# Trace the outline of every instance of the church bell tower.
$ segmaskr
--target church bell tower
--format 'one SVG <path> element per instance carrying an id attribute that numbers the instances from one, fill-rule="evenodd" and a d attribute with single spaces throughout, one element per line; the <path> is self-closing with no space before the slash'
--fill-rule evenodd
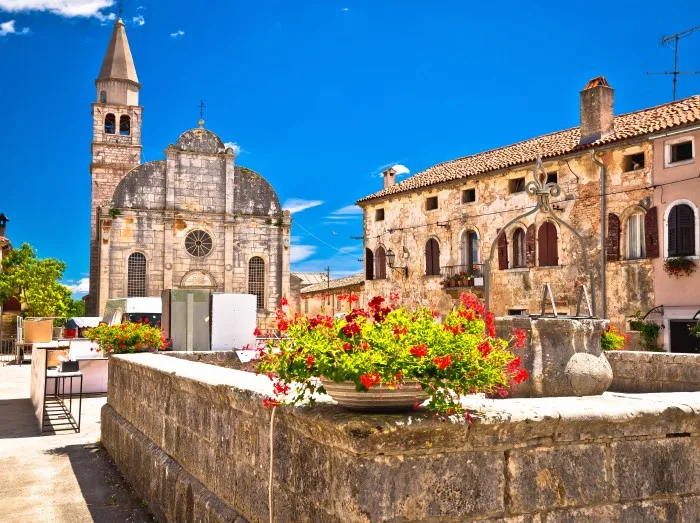
<path id="1" fill-rule="evenodd" d="M 138 102 L 140 88 L 123 21 L 119 18 L 115 22 L 112 33 L 99 74 L 96 80 L 96 98 L 92 105 L 93 127 L 91 174 L 92 184 L 90 255 L 90 290 L 86 300 L 86 313 L 90 316 L 102 315 L 109 282 L 103 281 L 100 272 L 100 251 L 102 230 L 108 229 L 112 219 L 111 202 L 116 187 L 129 171 L 141 162 L 141 128 L 143 107 Z"/>

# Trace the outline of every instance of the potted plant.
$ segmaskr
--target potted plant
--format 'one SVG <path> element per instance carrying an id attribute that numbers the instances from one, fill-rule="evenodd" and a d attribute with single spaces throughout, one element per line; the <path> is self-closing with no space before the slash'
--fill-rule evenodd
<path id="1" fill-rule="evenodd" d="M 694 273 L 697 267 L 693 259 L 683 256 L 668 258 L 664 261 L 664 269 L 666 273 L 674 277 L 689 276 Z"/>
<path id="2" fill-rule="evenodd" d="M 663 351 L 663 347 L 660 347 L 658 343 L 658 338 L 663 326 L 653 321 L 646 321 L 642 319 L 640 314 L 637 319 L 630 321 L 630 327 L 634 330 L 639 332 L 642 349 L 646 351 Z"/>
<path id="3" fill-rule="evenodd" d="M 275 397 L 266 399 L 266 405 L 313 403 L 313 393 L 328 393 L 340 404 L 356 409 L 389 410 L 414 407 L 428 398 L 428 408 L 439 414 L 452 414 L 461 410 L 460 395 L 483 392 L 506 396 L 512 384 L 527 380 L 527 371 L 521 368 L 521 359 L 510 350 L 525 346 L 525 332 L 519 331 L 509 340 L 496 337 L 493 313 L 486 314 L 482 303 L 472 294 L 463 294 L 457 307 L 441 322 L 436 321 L 437 313 L 425 307 L 412 310 L 392 303 L 388 305 L 382 296 L 373 298 L 366 309 L 355 309 L 343 319 L 320 316 L 311 318 L 298 315 L 291 317 L 282 309 L 277 312 L 279 330 L 288 336 L 275 347 L 260 347 L 257 369 L 272 379 Z"/>
<path id="4" fill-rule="evenodd" d="M 601 335 L 601 347 L 603 351 L 620 350 L 626 350 L 626 345 L 629 340 L 629 335 L 622 334 L 611 324 L 609 324 L 606 329 Z"/>
<path id="5" fill-rule="evenodd" d="M 452 276 L 449 280 L 449 287 L 455 287 L 456 285 L 456 279 L 453 277 Z"/>
<path id="6" fill-rule="evenodd" d="M 104 354 L 120 354 L 164 350 L 170 342 L 164 338 L 159 327 L 153 326 L 144 321 L 135 323 L 123 323 L 111 326 L 103 323 L 96 327 L 85 330 L 84 336 L 95 342 Z"/>

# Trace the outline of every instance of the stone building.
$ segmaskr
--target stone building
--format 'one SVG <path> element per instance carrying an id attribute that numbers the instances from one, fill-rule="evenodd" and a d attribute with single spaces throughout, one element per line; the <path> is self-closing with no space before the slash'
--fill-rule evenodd
<path id="1" fill-rule="evenodd" d="M 350 304 L 348 298 L 352 294 L 356 300 L 351 307 L 363 307 L 366 303 L 364 288 L 365 281 L 363 273 L 346 277 L 333 279 L 303 287 L 300 291 L 298 299 L 295 303 L 296 311 L 302 314 L 313 316 L 320 314 L 331 315 L 349 311 Z"/>
<path id="2" fill-rule="evenodd" d="M 142 111 L 138 101 L 140 88 L 123 22 L 117 19 L 96 84 L 96 100 L 93 104 L 91 251 L 90 258 L 90 292 L 86 304 L 89 315 L 100 315 L 108 298 L 139 296 L 160 296 L 162 289 L 195 287 L 227 292 L 256 294 L 261 324 L 283 295 L 289 294 L 289 263 L 290 214 L 282 211 L 277 194 L 263 177 L 249 169 L 235 165 L 236 156 L 214 132 L 204 128 L 202 119 L 198 127 L 187 131 L 165 149 L 165 159 L 140 164 Z"/>
<path id="3" fill-rule="evenodd" d="M 654 280 L 657 266 L 665 255 L 659 238 L 666 219 L 656 196 L 655 142 L 675 133 L 696 128 L 700 122 L 700 95 L 616 117 L 613 112 L 613 90 L 602 76 L 591 81 L 580 94 L 580 125 L 493 150 L 441 163 L 398 183 L 392 170 L 384 172 L 384 189 L 357 201 L 364 211 L 365 264 L 366 292 L 370 295 L 400 292 L 402 296 L 426 300 L 446 311 L 460 291 L 470 289 L 483 295 L 483 264 L 499 231 L 510 221 L 536 204 L 525 190 L 538 157 L 542 159 L 548 182 L 558 183 L 562 194 L 552 199 L 554 214 L 581 232 L 595 278 L 594 288 L 587 291 L 595 295 L 598 316 L 607 317 L 624 328 L 629 318 L 656 306 Z M 588 284 L 583 266 L 582 250 L 574 235 L 540 213 L 523 219 L 508 228 L 498 245 L 493 246 L 491 308 L 497 315 L 539 313 L 544 286 L 550 283 L 559 312 L 574 313 L 581 284 Z"/>

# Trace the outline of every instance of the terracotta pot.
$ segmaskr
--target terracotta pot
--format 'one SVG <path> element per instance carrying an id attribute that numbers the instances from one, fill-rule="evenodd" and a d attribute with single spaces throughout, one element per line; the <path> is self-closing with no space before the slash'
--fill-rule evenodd
<path id="1" fill-rule="evenodd" d="M 418 403 L 422 403 L 430 397 L 420 387 L 416 381 L 405 381 L 400 389 L 390 389 L 384 385 L 373 387 L 369 391 L 358 392 L 354 383 L 349 381 L 341 383 L 334 382 L 324 379 L 320 379 L 327 392 L 339 405 L 353 410 L 368 411 L 391 411 L 410 410 Z"/>

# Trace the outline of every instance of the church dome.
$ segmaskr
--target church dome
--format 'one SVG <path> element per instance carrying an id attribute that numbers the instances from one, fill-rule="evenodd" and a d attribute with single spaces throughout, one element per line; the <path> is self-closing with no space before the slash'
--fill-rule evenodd
<path id="1" fill-rule="evenodd" d="M 259 174 L 245 167 L 235 166 L 234 183 L 234 213 L 246 215 L 267 216 L 277 216 L 283 214 L 278 196 L 269 182 Z"/>
<path id="2" fill-rule="evenodd" d="M 196 128 L 184 132 L 178 139 L 174 147 L 183 151 L 214 154 L 219 153 L 223 153 L 225 149 L 223 141 L 212 131 L 202 128 Z"/>

